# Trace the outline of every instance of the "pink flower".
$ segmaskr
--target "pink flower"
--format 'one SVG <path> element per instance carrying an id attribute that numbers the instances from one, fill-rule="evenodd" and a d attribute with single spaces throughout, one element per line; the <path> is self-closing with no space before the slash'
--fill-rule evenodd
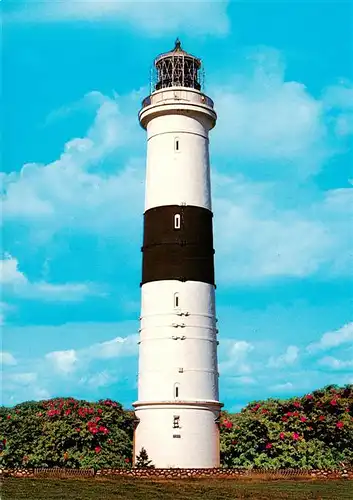
<path id="1" fill-rule="evenodd" d="M 331 405 L 333 406 L 337 405 L 337 400 L 336 399 L 332 399 L 330 402 Z"/>
<path id="2" fill-rule="evenodd" d="M 293 432 L 292 436 L 293 440 L 299 440 L 300 437 L 298 433 L 294 432 Z"/>
<path id="3" fill-rule="evenodd" d="M 80 432 L 82 430 L 80 428 L 76 428 L 75 430 L 76 432 Z"/>
<path id="4" fill-rule="evenodd" d="M 279 435 L 280 439 L 284 439 L 285 437 L 285 433 L 283 432 L 282 431 Z"/>
<path id="5" fill-rule="evenodd" d="M 95 451 L 96 453 L 100 453 L 101 452 L 101 448 L 102 447 L 99 446 L 95 447 Z"/>
<path id="6" fill-rule="evenodd" d="M 307 420 L 308 419 L 304 416 L 303 416 L 300 418 L 301 422 L 306 422 Z"/>
<path id="7" fill-rule="evenodd" d="M 129 458 L 125 458 L 125 462 L 128 463 L 130 462 L 130 459 Z"/>
<path id="8" fill-rule="evenodd" d="M 51 409 L 47 411 L 47 416 L 51 417 L 53 416 L 60 415 L 60 411 L 59 410 Z"/>
<path id="9" fill-rule="evenodd" d="M 67 416 L 70 415 L 71 411 L 71 409 L 67 409 L 65 412 L 66 417 Z"/>
<path id="10" fill-rule="evenodd" d="M 225 420 L 224 423 L 224 428 L 225 426 L 228 430 L 229 429 L 233 427 L 233 423 L 231 421 L 227 420 Z"/>
<path id="11" fill-rule="evenodd" d="M 344 426 L 344 423 L 342 421 L 339 421 L 336 423 L 336 427 L 340 429 Z"/>
<path id="12" fill-rule="evenodd" d="M 310 394 L 308 394 L 304 397 L 308 400 L 312 400 L 313 398 L 314 397 Z"/>
<path id="13" fill-rule="evenodd" d="M 267 443 L 266 445 L 266 449 L 271 449 L 273 445 L 271 444 L 273 443 Z"/>
<path id="14" fill-rule="evenodd" d="M 298 402 L 294 402 L 294 406 L 298 408 L 301 407 L 300 403 Z"/>
<path id="15" fill-rule="evenodd" d="M 325 416 L 324 415 L 320 415 L 319 418 L 320 421 L 324 421 L 325 420 Z"/>
<path id="16" fill-rule="evenodd" d="M 11 415 L 7 415 L 7 419 L 11 419 Z"/>

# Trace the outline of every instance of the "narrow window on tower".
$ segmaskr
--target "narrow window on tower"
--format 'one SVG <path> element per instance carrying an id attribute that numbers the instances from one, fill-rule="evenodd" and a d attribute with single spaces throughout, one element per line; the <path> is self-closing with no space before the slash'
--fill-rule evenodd
<path id="1" fill-rule="evenodd" d="M 180 416 L 173 416 L 173 428 L 180 428 L 179 422 L 180 418 Z"/>
<path id="2" fill-rule="evenodd" d="M 175 147 L 175 151 L 178 152 L 179 152 L 179 146 L 180 146 L 179 142 L 179 138 L 175 138 L 174 147 Z"/>
<path id="3" fill-rule="evenodd" d="M 179 293 L 175 293 L 174 296 L 174 308 L 179 308 L 180 304 Z"/>
<path id="4" fill-rule="evenodd" d="M 174 217 L 174 229 L 180 229 L 181 227 L 181 218 L 180 214 L 175 214 Z"/>
<path id="5" fill-rule="evenodd" d="M 179 398 L 179 383 L 176 383 L 174 386 L 174 398 L 177 399 Z"/>

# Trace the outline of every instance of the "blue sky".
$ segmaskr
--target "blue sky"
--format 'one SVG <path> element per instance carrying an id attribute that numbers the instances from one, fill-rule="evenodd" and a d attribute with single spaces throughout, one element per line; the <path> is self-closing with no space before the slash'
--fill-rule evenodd
<path id="1" fill-rule="evenodd" d="M 214 100 L 219 119 L 211 135 L 212 180 L 214 209 L 221 398 L 228 410 L 237 410 L 253 399 L 299 395 L 330 383 L 353 383 L 352 262 L 353 236 L 352 160 L 353 110 L 353 80 L 352 5 L 348 2 L 321 1 L 159 2 L 3 0 L 3 61 L 2 249 L 2 322 L 3 404 L 10 405 L 24 400 L 60 396 L 72 396 L 94 400 L 110 396 L 128 407 L 137 399 L 137 336 L 140 301 L 141 246 L 144 187 L 145 134 L 136 121 L 141 99 L 148 94 L 150 69 L 154 56 L 171 48 L 178 35 L 185 49 L 202 58 L 206 70 L 205 90 Z"/>

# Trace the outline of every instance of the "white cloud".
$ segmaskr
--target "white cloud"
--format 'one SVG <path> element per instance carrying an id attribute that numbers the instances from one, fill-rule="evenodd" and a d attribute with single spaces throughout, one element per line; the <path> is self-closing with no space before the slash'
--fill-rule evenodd
<path id="1" fill-rule="evenodd" d="M 107 341 L 96 343 L 90 346 L 75 350 L 71 349 L 51 352 L 45 355 L 46 360 L 53 364 L 57 371 L 65 375 L 80 370 L 86 370 L 91 362 L 99 360 L 106 360 L 137 355 L 138 349 L 137 343 L 138 339 L 138 335 L 131 335 L 124 337 L 117 337 Z"/>
<path id="2" fill-rule="evenodd" d="M 269 367 L 275 368 L 279 367 L 283 367 L 294 364 L 297 361 L 299 352 L 299 348 L 296 346 L 290 345 L 292 346 L 288 346 L 284 354 L 278 357 L 270 357 L 268 364 Z"/>
<path id="3" fill-rule="evenodd" d="M 53 284 L 42 281 L 38 282 L 32 282 L 26 277 L 24 273 L 19 270 L 18 260 L 7 253 L 4 260 L 0 260 L 0 282 L 6 291 L 11 291 L 14 295 L 33 300 L 39 299 L 46 301 L 62 301 L 64 302 L 79 301 L 90 295 L 102 295 L 103 293 L 100 288 L 92 284 L 80 283 L 75 283 Z"/>
<path id="4" fill-rule="evenodd" d="M 353 322 L 351 322 L 336 330 L 324 333 L 319 341 L 319 342 L 308 345 L 307 350 L 310 352 L 314 352 L 322 350 L 327 350 L 333 348 L 339 347 L 343 344 L 353 344 Z"/>
<path id="5" fill-rule="evenodd" d="M 0 351 L 0 364 L 3 365 L 16 365 L 17 363 L 16 359 L 15 358 L 11 353 L 3 351 Z"/>
<path id="6" fill-rule="evenodd" d="M 233 341 L 227 340 L 228 341 L 223 341 L 223 345 L 227 344 L 227 353 L 226 360 L 219 363 L 219 370 L 221 374 L 235 375 L 240 374 L 247 374 L 252 371 L 251 366 L 248 361 L 248 354 L 254 350 L 254 346 L 250 343 L 246 341 L 240 340 Z"/>
<path id="7" fill-rule="evenodd" d="M 0 301 L 0 327 L 4 326 L 6 322 L 7 313 L 10 311 L 14 310 L 15 308 L 14 306 L 4 302 Z M 4 286 L 1 280 L 1 270 L 0 273 L 0 286 Z M 0 262 L 0 270 L 1 268 L 1 260 Z"/>
<path id="8" fill-rule="evenodd" d="M 191 0 L 187 3 L 173 0 L 161 0 L 154 2 L 147 0 L 140 0 L 136 2 L 117 0 L 62 0 L 56 3 L 49 0 L 39 2 L 33 1 L 28 2 L 25 8 L 20 6 L 9 18 L 15 21 L 25 21 L 48 22 L 84 20 L 97 22 L 102 21 L 114 22 L 121 21 L 124 25 L 129 24 L 133 27 L 151 36 L 159 37 L 163 35 L 184 32 L 200 35 L 210 34 L 221 35 L 227 33 L 229 26 L 227 11 L 228 0 L 214 0 L 205 4 L 204 0 Z"/>
<path id="9" fill-rule="evenodd" d="M 302 180 L 320 171 L 327 159 L 331 158 L 339 148 L 342 135 L 352 132 L 351 97 L 353 86 L 349 83 L 326 88 L 321 99 L 311 95 L 304 83 L 293 81 L 286 81 L 284 60 L 279 51 L 269 47 L 258 47 L 249 51 L 245 58 L 245 67 L 235 73 L 231 78 L 214 83 L 210 90 L 219 117 L 217 125 L 212 135 L 212 144 L 215 151 L 223 155 L 232 155 L 236 162 L 237 169 L 261 176 Z"/>
<path id="10" fill-rule="evenodd" d="M 276 384 L 270 387 L 269 389 L 273 391 L 281 392 L 285 392 L 290 391 L 294 388 L 294 385 L 290 382 L 285 382 L 287 383 L 277 384 Z"/>
<path id="11" fill-rule="evenodd" d="M 1 404 L 11 405 L 19 403 L 23 401 L 46 399 L 50 398 L 50 394 L 48 390 L 38 385 L 43 381 L 39 381 L 38 373 L 34 372 L 30 372 L 8 373 L 4 372 L 2 378 L 3 385 L 2 390 L 0 393 L 0 398 Z"/>
<path id="12" fill-rule="evenodd" d="M 56 351 L 46 354 L 46 358 L 49 362 L 53 364 L 54 368 L 60 373 L 65 375 L 70 373 L 75 370 L 75 366 L 78 360 L 77 355 L 75 350 L 71 349 L 64 351 Z"/>
<path id="13" fill-rule="evenodd" d="M 43 388 L 39 387 L 35 387 L 33 390 L 33 399 L 38 400 L 45 400 L 51 398 L 51 395 L 49 391 Z"/>
<path id="14" fill-rule="evenodd" d="M 118 377 L 115 375 L 106 370 L 102 371 L 87 377 L 82 377 L 79 382 L 79 383 L 83 385 L 87 385 L 96 389 L 102 387 L 108 386 L 112 384 L 118 380 Z"/>
<path id="15" fill-rule="evenodd" d="M 264 159 L 282 163 L 282 168 L 291 169 L 293 164 L 303 170 L 302 175 L 316 171 L 325 151 L 325 129 L 322 120 L 322 104 L 310 95 L 304 85 L 298 82 L 286 82 L 284 76 L 284 66 L 279 53 L 274 49 L 260 48 L 254 59 L 253 72 L 247 77 L 235 78 L 227 87 L 217 86 L 214 93 L 219 119 L 214 135 L 219 147 L 224 147 L 243 158 L 260 161 Z M 315 152 L 314 158 L 310 155 Z"/>
<path id="16" fill-rule="evenodd" d="M 344 370 L 348 368 L 353 368 L 353 360 L 343 360 L 335 358 L 336 357 L 327 356 L 318 361 L 320 365 L 325 366 L 334 370 Z"/>
<path id="17" fill-rule="evenodd" d="M 59 159 L 46 165 L 34 164 L 24 165 L 20 174 L 12 173 L 3 177 L 4 190 L 3 201 L 3 218 L 5 222 L 21 220 L 23 224 L 30 226 L 34 238 L 49 239 L 61 229 L 74 228 L 76 232 L 118 234 L 122 223 L 126 223 L 125 230 L 136 231 L 139 226 L 138 216 L 142 212 L 144 160 L 130 160 L 124 169 L 99 169 L 100 163 L 115 153 L 117 147 L 135 144 L 136 133 L 140 133 L 135 114 L 137 109 L 132 112 L 130 108 L 135 106 L 140 96 L 140 92 L 134 92 L 123 98 L 116 97 L 111 99 L 97 92 L 91 92 L 83 99 L 94 103 L 97 108 L 95 119 L 85 137 L 72 139 L 65 144 L 64 150 Z M 120 110 L 129 107 L 129 112 Z M 142 147 L 145 139 L 141 139 Z M 135 208 L 140 203 L 140 209 Z"/>
<path id="18" fill-rule="evenodd" d="M 333 111 L 336 115 L 330 124 L 337 135 L 343 137 L 348 136 L 353 134 L 353 85 L 349 82 L 345 82 L 343 81 L 336 85 L 330 86 L 324 91 L 323 100 L 324 105 L 328 111 Z"/>
<path id="19" fill-rule="evenodd" d="M 7 253 L 4 260 L 0 260 L 0 283 L 3 285 L 7 285 L 9 284 L 14 285 L 23 284 L 27 284 L 28 280 L 24 275 L 18 268 L 18 263 L 17 259 L 13 258 Z"/>
<path id="20" fill-rule="evenodd" d="M 100 287 L 91 284 L 81 283 L 49 284 L 51 283 L 40 282 L 36 283 L 32 283 L 30 287 L 22 291 L 22 296 L 31 299 L 39 299 L 47 301 L 68 302 L 73 302 L 82 300 L 87 297 L 92 295 L 101 296 L 105 296 L 104 292 L 100 290 Z"/>
<path id="21" fill-rule="evenodd" d="M 214 194 L 216 263 L 218 281 L 227 284 L 267 279 L 274 277 L 291 276 L 300 278 L 321 273 L 332 275 L 344 275 L 351 274 L 353 267 L 351 247 L 352 243 L 351 232 L 353 216 L 346 206 L 353 206 L 353 188 L 337 189 L 320 193 L 301 190 L 281 184 L 252 182 L 239 175 L 233 176 L 226 176 L 215 173 L 213 177 Z M 302 205 L 296 203 L 291 205 L 288 199 L 295 198 L 304 197 Z"/>
<path id="22" fill-rule="evenodd" d="M 353 85 L 349 82 L 342 81 L 335 85 L 332 85 L 326 88 L 323 97 L 323 101 L 326 108 L 333 109 L 341 109 L 345 108 L 353 110 Z"/>
<path id="23" fill-rule="evenodd" d="M 125 337 L 117 337 L 111 340 L 100 343 L 95 344 L 86 349 L 82 351 L 83 356 L 88 357 L 92 359 L 108 359 L 137 354 L 138 349 L 137 345 L 138 339 L 138 335 L 132 335 Z"/>
<path id="24" fill-rule="evenodd" d="M 253 385 L 257 383 L 256 379 L 254 377 L 244 376 L 240 376 L 236 377 L 232 377 L 232 383 L 236 384 L 237 385 Z"/>
<path id="25" fill-rule="evenodd" d="M 20 326 L 8 325 L 7 336 L 16 338 L 19 343 L 23 344 L 29 339 L 37 339 L 28 357 L 21 355 L 21 362 L 14 366 L 3 366 L 3 404 L 11 404 L 30 399 L 40 399 L 64 395 L 70 396 L 79 394 L 87 388 L 97 388 L 112 385 L 117 381 L 122 384 L 128 383 L 131 389 L 136 378 L 138 342 L 138 335 L 127 333 L 138 330 L 138 322 L 130 320 L 118 323 L 68 323 L 60 325 L 34 325 Z M 52 339 L 49 345 L 56 345 L 50 352 L 47 351 L 48 339 Z M 28 384 L 25 391 L 24 383 Z"/>
<path id="26" fill-rule="evenodd" d="M 33 372 L 28 372 L 26 373 L 17 373 L 9 375 L 7 378 L 12 382 L 23 385 L 30 385 L 37 381 L 37 374 Z"/>

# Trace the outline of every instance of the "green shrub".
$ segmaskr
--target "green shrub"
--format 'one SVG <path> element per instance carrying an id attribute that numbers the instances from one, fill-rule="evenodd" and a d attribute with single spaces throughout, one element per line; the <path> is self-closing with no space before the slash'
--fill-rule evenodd
<path id="1" fill-rule="evenodd" d="M 302 397 L 285 400 L 271 399 L 249 403 L 240 413 L 234 414 L 223 412 L 221 418 L 221 462 L 223 467 L 266 468 L 270 469 L 285 468 L 337 468 L 353 465 L 353 384 L 345 387 L 330 386 Z M 92 403 L 71 398 L 57 398 L 45 401 L 23 403 L 11 408 L 0 407 L 0 467 L 68 467 L 79 468 L 130 467 L 133 453 L 132 446 L 134 419 L 133 411 L 124 410 L 119 403 L 109 400 Z"/>
<path id="2" fill-rule="evenodd" d="M 302 397 L 285 400 L 273 399 L 252 402 L 238 414 L 223 413 L 221 424 L 221 460 L 224 467 L 270 468 L 299 468 L 303 469 L 322 468 L 337 468 L 353 465 L 353 385 L 342 388 L 333 385 Z"/>
<path id="3" fill-rule="evenodd" d="M 98 403 L 90 403 L 69 398 L 58 398 L 46 401 L 22 403 L 10 409 L 2 407 L 0 411 L 0 438 L 6 439 L 5 448 L 0 455 L 0 465 L 10 467 L 71 467 L 75 468 L 128 467 L 131 463 L 131 447 L 134 417 L 133 412 L 124 411 L 120 404 L 110 400 L 99 401 Z"/>

